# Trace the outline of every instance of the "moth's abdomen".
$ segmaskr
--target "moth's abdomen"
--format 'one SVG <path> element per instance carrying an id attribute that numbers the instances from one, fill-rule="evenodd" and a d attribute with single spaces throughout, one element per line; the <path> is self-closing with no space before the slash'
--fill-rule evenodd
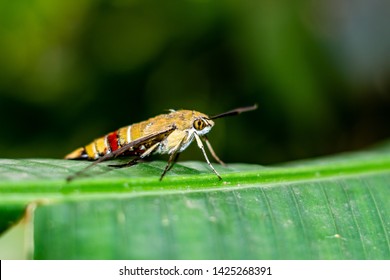
<path id="1" fill-rule="evenodd" d="M 81 147 L 77 149 L 70 153 L 65 156 L 65 159 L 88 159 L 88 156 L 86 152 L 84 147 Z"/>
<path id="2" fill-rule="evenodd" d="M 96 139 L 89 144 L 83 147 L 78 148 L 69 154 L 65 156 L 65 159 L 82 159 L 95 160 L 107 154 L 115 151 L 119 148 L 128 143 L 132 140 L 131 137 L 131 126 L 127 126 L 119 129 L 119 130 L 110 133 L 100 138 Z"/>

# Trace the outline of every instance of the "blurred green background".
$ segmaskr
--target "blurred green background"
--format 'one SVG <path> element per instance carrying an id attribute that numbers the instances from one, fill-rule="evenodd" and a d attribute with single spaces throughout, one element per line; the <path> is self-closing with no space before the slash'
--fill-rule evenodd
<path id="1" fill-rule="evenodd" d="M 170 109 L 194 109 L 211 115 L 242 106 L 258 104 L 259 110 L 235 117 L 219 120 L 209 136 L 218 155 L 227 162 L 246 162 L 268 164 L 358 149 L 382 141 L 390 136 L 390 2 L 385 0 L 350 0 L 284 1 L 267 0 L 249 1 L 184 0 L 176 1 L 124 0 L 99 1 L 85 0 L 53 1 L 49 0 L 24 0 L 12 1 L 0 0 L 0 158 L 45 157 L 60 158 L 75 148 L 88 143 L 94 138 L 126 125 L 141 121 Z M 201 154 L 194 146 L 182 155 L 181 160 L 203 160 Z"/>

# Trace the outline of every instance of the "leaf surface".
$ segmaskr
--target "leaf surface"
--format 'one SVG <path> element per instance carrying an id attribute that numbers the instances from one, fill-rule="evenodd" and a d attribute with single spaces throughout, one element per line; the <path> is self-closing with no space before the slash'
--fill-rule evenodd
<path id="1" fill-rule="evenodd" d="M 230 164 L 226 167 L 214 165 L 223 178 L 220 182 L 203 162 L 178 162 L 160 183 L 159 177 L 166 163 L 161 161 L 142 163 L 133 167 L 113 170 L 104 163 L 88 171 L 87 175 L 67 183 L 65 178 L 89 164 L 88 162 L 45 159 L 0 160 L 0 225 L 3 230 L 23 216 L 27 205 L 34 205 L 30 221 L 34 233 L 32 257 L 38 259 L 390 259 L 390 144 L 367 151 L 342 154 L 336 156 L 290 163 L 274 167 L 263 167 L 258 165 Z"/>

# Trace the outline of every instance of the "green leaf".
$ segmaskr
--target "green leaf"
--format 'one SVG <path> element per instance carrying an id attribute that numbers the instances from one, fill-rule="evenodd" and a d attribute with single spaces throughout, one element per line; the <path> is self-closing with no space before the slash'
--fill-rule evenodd
<path id="1" fill-rule="evenodd" d="M 285 164 L 277 167 L 266 167 L 244 164 L 230 164 L 226 167 L 214 165 L 223 178 L 221 182 L 204 162 L 178 162 L 160 183 L 159 178 L 166 163 L 161 161 L 142 163 L 129 168 L 112 169 L 103 163 L 89 170 L 87 175 L 67 183 L 65 178 L 86 166 L 89 162 L 45 159 L 0 160 L 0 224 L 2 231 L 20 218 L 29 204 L 26 219 L 33 232 L 29 233 L 27 248 L 32 248 L 31 257 L 38 259 L 390 259 L 390 144 L 371 150 Z"/>

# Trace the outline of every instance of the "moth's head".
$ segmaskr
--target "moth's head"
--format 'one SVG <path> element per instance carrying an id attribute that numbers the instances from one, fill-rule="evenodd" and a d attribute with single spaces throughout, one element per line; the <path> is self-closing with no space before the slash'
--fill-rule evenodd
<path id="1" fill-rule="evenodd" d="M 204 135 L 208 133 L 214 125 L 214 123 L 208 116 L 198 112 L 194 112 L 193 120 L 192 125 L 193 129 L 195 130 L 198 135 Z"/>

